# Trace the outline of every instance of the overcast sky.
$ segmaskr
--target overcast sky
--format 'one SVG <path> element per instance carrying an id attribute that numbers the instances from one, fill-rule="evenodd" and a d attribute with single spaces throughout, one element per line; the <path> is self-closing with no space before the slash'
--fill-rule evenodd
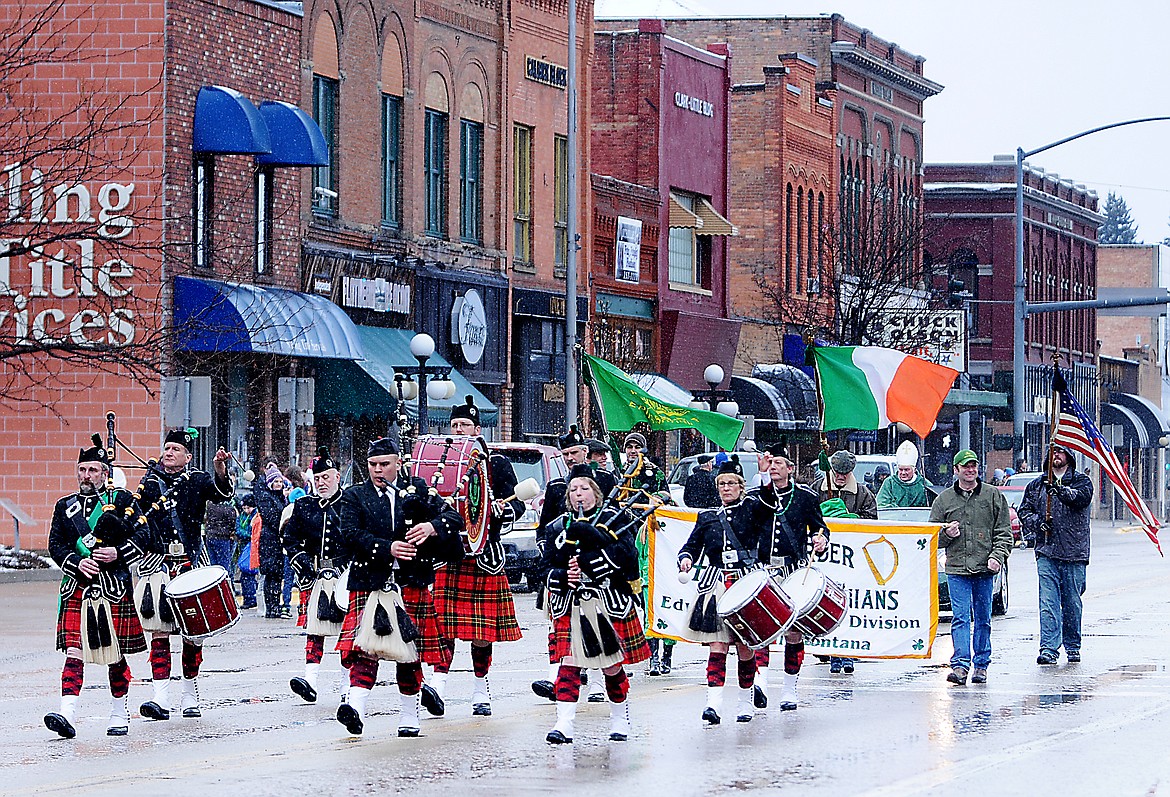
<path id="1" fill-rule="evenodd" d="M 828 0 L 823 4 L 809 0 L 595 0 L 598 16 L 696 16 L 713 7 L 722 15 L 806 15 L 841 13 L 846 19 L 925 58 L 925 76 L 946 86 L 942 93 L 925 102 L 925 160 L 929 162 L 986 162 L 996 155 L 1036 149 L 1077 132 L 1113 122 L 1150 116 L 1170 116 L 1170 3 L 1166 0 L 1114 0 L 1102 3 L 1085 0 L 986 0 L 964 4 L 945 0 Z M 1140 241 L 1156 243 L 1170 235 L 1170 122 L 1154 122 L 1096 134 L 1035 156 L 1028 162 L 1098 191 L 1102 208 L 1109 191 L 1119 192 L 1130 206 Z"/>

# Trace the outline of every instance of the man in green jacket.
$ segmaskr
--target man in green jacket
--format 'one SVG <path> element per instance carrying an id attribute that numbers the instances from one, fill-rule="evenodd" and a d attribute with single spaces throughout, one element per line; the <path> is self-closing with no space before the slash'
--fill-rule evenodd
<path id="1" fill-rule="evenodd" d="M 1013 544 L 1009 508 L 1002 492 L 980 480 L 978 457 L 972 450 L 958 451 L 953 460 L 956 482 L 937 497 L 931 507 L 931 521 L 944 524 L 938 542 L 946 551 L 946 571 L 953 616 L 951 634 L 954 650 L 948 682 L 965 686 L 970 671 L 972 683 L 985 683 L 991 656 L 991 617 L 994 577 L 1005 565 Z M 972 624 L 974 648 L 972 652 Z"/>

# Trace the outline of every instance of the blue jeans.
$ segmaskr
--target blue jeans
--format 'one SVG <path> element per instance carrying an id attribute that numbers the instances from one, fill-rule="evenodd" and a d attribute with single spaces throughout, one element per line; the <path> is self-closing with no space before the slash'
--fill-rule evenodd
<path id="1" fill-rule="evenodd" d="M 257 604 L 257 575 L 256 571 L 248 571 L 240 570 L 240 579 L 244 608 L 254 608 Z"/>
<path id="2" fill-rule="evenodd" d="M 950 663 L 952 667 L 961 667 L 969 670 L 972 666 L 983 669 L 989 666 L 991 655 L 991 620 L 994 574 L 989 573 L 984 575 L 947 575 L 953 617 L 951 627 L 951 634 L 954 651 Z M 973 637 L 974 647 L 972 651 L 972 623 L 974 627 Z"/>
<path id="3" fill-rule="evenodd" d="M 289 560 L 287 556 L 284 556 L 283 577 L 283 582 L 281 595 L 282 599 L 281 606 L 285 608 L 291 607 L 291 594 L 295 579 L 294 573 Z"/>
<path id="4" fill-rule="evenodd" d="M 1061 561 L 1037 553 L 1036 560 L 1038 573 L 1040 620 L 1040 652 L 1057 653 L 1063 644 L 1066 652 L 1079 652 L 1081 645 L 1082 598 L 1086 585 L 1086 564 Z"/>
<path id="5" fill-rule="evenodd" d="M 231 579 L 234 569 L 234 541 L 230 539 L 219 539 L 207 538 L 206 542 L 210 564 L 223 567 L 228 573 Z"/>

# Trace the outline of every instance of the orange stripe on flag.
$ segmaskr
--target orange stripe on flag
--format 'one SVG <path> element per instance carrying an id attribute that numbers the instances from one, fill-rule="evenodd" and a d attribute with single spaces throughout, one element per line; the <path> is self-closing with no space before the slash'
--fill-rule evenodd
<path id="1" fill-rule="evenodd" d="M 887 416 L 891 422 L 903 422 L 922 438 L 926 437 L 932 429 L 942 405 L 958 374 L 956 370 L 913 356 L 906 356 L 899 366 L 888 390 L 886 400 Z"/>

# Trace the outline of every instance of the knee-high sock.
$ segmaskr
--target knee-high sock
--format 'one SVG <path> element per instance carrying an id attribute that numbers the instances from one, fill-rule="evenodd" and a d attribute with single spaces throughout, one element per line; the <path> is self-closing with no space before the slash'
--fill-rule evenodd
<path id="1" fill-rule="evenodd" d="M 194 644 L 184 639 L 182 649 L 182 674 L 185 679 L 194 679 L 199 675 L 199 671 L 202 660 L 202 646 Z"/>
<path id="2" fill-rule="evenodd" d="M 323 658 L 324 641 L 324 637 L 320 635 L 308 635 L 306 638 L 305 657 L 306 664 L 320 664 Z"/>
<path id="3" fill-rule="evenodd" d="M 447 651 L 448 655 L 444 657 L 446 661 L 441 661 L 433 665 L 434 673 L 445 674 L 449 672 L 453 659 L 456 645 L 454 640 L 441 639 L 439 644 Z M 474 661 L 474 646 L 472 649 Z"/>
<path id="4" fill-rule="evenodd" d="M 108 669 L 109 675 L 109 684 L 112 698 L 121 698 L 127 696 L 131 674 L 127 661 L 123 658 L 117 662 L 109 665 Z"/>
<path id="5" fill-rule="evenodd" d="M 493 645 L 490 643 L 483 646 L 477 646 L 473 644 L 471 647 L 471 655 L 475 677 L 479 678 L 486 677 L 491 667 L 493 651 Z"/>
<path id="6" fill-rule="evenodd" d="M 738 659 L 737 668 L 738 682 L 740 689 L 747 689 L 753 686 L 758 668 L 754 656 Z"/>
<path id="7" fill-rule="evenodd" d="M 707 686 L 720 687 L 724 686 L 726 677 L 726 668 L 727 652 L 717 652 L 712 650 L 709 654 L 707 669 Z"/>
<path id="8" fill-rule="evenodd" d="M 348 657 L 349 684 L 351 688 L 372 689 L 376 681 L 379 660 L 366 656 L 354 654 Z"/>
<path id="9" fill-rule="evenodd" d="M 168 681 L 171 675 L 171 654 L 169 637 L 154 637 L 151 642 L 150 657 L 152 676 L 155 682 Z"/>
<path id="10" fill-rule="evenodd" d="M 802 665 L 805 650 L 804 641 L 794 643 L 785 642 L 784 670 L 786 674 L 795 675 L 799 673 Z"/>
<path id="11" fill-rule="evenodd" d="M 61 683 L 61 696 L 79 696 L 82 687 L 84 676 L 84 664 L 81 659 L 73 657 L 67 657 L 62 670 Z"/>
<path id="12" fill-rule="evenodd" d="M 421 662 L 412 663 L 397 663 L 396 668 L 396 677 L 400 693 L 407 696 L 418 694 L 421 690 L 424 680 Z"/>
<path id="13" fill-rule="evenodd" d="M 755 651 L 755 659 L 758 668 L 767 668 L 770 663 L 770 649 L 766 647 Z"/>
<path id="14" fill-rule="evenodd" d="M 610 701 L 615 704 L 624 702 L 628 696 L 629 686 L 629 679 L 623 667 L 616 673 L 612 675 L 606 674 L 604 676 L 605 684 L 607 695 Z"/>
<path id="15" fill-rule="evenodd" d="M 581 683 L 581 668 L 574 666 L 561 664 L 559 668 L 556 683 L 556 702 L 570 702 L 575 703 L 579 699 Z"/>

